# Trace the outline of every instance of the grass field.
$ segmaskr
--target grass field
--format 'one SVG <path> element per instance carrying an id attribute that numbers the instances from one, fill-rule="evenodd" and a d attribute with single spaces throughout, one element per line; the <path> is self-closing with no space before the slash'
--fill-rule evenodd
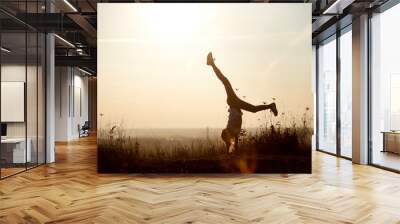
<path id="1" fill-rule="evenodd" d="M 239 149 L 229 155 L 222 141 L 216 136 L 209 138 L 186 137 L 182 138 L 136 137 L 127 134 L 127 130 L 117 126 L 99 130 L 98 135 L 98 171 L 103 173 L 114 172 L 141 173 L 280 173 L 311 173 L 311 139 L 312 131 L 310 127 L 311 121 L 305 112 L 302 124 L 298 126 L 294 122 L 282 124 L 278 122 L 266 122 L 254 131 L 248 133 L 244 132 L 239 141 Z"/>

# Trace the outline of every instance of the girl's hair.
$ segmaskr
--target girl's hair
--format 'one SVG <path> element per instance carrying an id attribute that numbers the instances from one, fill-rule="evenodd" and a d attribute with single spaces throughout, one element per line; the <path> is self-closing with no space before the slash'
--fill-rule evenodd
<path id="1" fill-rule="evenodd" d="M 221 137 L 226 144 L 229 144 L 231 141 L 230 142 L 231 138 L 235 137 L 229 132 L 230 131 L 226 128 L 224 129 L 223 129 L 221 133 Z"/>

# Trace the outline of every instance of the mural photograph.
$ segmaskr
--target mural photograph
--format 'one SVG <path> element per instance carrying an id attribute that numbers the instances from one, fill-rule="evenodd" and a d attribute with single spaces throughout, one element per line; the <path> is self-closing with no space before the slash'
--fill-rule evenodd
<path id="1" fill-rule="evenodd" d="M 97 135 L 98 171 L 102 173 L 311 173 L 311 141 L 313 133 L 313 104 L 311 72 L 311 4 L 119 4 L 105 3 L 98 6 L 98 127 Z"/>

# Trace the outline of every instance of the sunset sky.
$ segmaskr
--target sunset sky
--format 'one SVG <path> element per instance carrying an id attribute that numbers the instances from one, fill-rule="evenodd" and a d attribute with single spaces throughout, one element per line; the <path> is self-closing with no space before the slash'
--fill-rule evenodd
<path id="1" fill-rule="evenodd" d="M 260 104 L 264 101 L 271 103 L 274 97 L 280 113 L 292 114 L 298 117 L 304 113 L 306 107 L 312 107 L 311 72 L 311 4 L 153 4 L 149 3 L 137 4 L 107 4 L 98 4 L 98 109 L 100 126 L 112 122 L 123 122 L 125 128 L 188 128 L 225 127 L 228 116 L 228 109 L 224 87 L 214 74 L 210 66 L 206 66 L 206 56 L 209 51 L 213 52 L 217 65 L 230 81 L 233 87 L 239 89 L 236 95 L 253 104 Z M 243 127 L 255 127 L 259 123 L 258 119 L 265 119 L 266 112 L 254 113 L 244 112 Z M 276 119 L 283 119 L 281 115 Z"/>

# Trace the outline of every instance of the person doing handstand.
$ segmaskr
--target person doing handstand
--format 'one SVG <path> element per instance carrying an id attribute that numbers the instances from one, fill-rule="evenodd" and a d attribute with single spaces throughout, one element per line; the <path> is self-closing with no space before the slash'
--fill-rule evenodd
<path id="1" fill-rule="evenodd" d="M 242 119 L 243 114 L 241 110 L 248 111 L 254 113 L 265 110 L 269 109 L 276 117 L 278 113 L 275 102 L 267 105 L 253 105 L 240 99 L 235 93 L 228 79 L 226 78 L 215 64 L 214 59 L 211 52 L 207 55 L 207 65 L 211 66 L 215 74 L 218 78 L 224 85 L 227 96 L 227 103 L 229 106 L 229 116 L 227 126 L 223 129 L 221 133 L 221 137 L 225 144 L 228 152 L 231 153 L 237 149 L 238 143 L 239 135 L 241 131 Z"/>

